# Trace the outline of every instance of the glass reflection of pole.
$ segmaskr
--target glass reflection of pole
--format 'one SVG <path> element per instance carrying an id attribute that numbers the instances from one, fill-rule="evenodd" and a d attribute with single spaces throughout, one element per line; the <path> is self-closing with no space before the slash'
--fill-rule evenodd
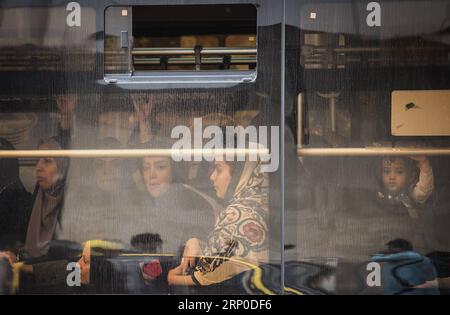
<path id="1" fill-rule="evenodd" d="M 133 51 L 134 45 L 134 40 L 133 36 L 130 36 L 129 41 L 130 45 L 129 49 L 128 47 L 130 53 L 128 53 L 129 75 L 129 76 L 133 76 L 134 74 L 135 69 L 134 68 L 134 58 L 132 54 L 131 55 L 131 51 Z"/>
<path id="2" fill-rule="evenodd" d="M 340 92 L 331 92 L 329 93 L 317 93 L 319 96 L 324 98 L 329 99 L 329 109 L 330 113 L 331 129 L 334 134 L 336 131 L 336 100 L 337 98 L 340 94 Z"/>
<path id="3" fill-rule="evenodd" d="M 195 69 L 196 71 L 200 71 L 201 69 L 202 56 L 201 53 L 203 49 L 204 48 L 200 45 L 196 45 L 194 49 L 195 55 Z"/>

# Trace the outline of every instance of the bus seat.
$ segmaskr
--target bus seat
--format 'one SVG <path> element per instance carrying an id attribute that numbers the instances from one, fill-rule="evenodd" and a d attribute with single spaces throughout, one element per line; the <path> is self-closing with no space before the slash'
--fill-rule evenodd
<path id="1" fill-rule="evenodd" d="M 255 46 L 256 44 L 256 39 L 255 35 L 248 34 L 246 35 L 230 35 L 226 37 L 225 42 L 225 47 L 240 47 L 245 46 L 243 47 Z"/>
<path id="2" fill-rule="evenodd" d="M 219 45 L 219 39 L 217 36 L 209 35 L 198 35 L 196 36 L 181 36 L 180 39 L 180 47 L 187 48 L 192 48 L 196 46 L 196 45 L 200 45 L 204 47 L 218 47 Z"/>

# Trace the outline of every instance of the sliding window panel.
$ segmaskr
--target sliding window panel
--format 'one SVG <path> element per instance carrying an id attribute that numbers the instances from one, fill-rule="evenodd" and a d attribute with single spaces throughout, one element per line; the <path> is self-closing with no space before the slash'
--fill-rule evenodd
<path id="1" fill-rule="evenodd" d="M 286 229 L 286 286 L 313 293 L 342 294 L 363 294 L 448 293 L 448 255 L 450 251 L 450 235 L 444 227 L 449 224 L 449 167 L 450 139 L 447 132 L 450 99 L 448 95 L 450 55 L 449 28 L 449 1 L 345 1 L 288 1 L 286 5 L 286 77 L 285 118 L 286 124 L 285 151 L 287 172 L 285 177 Z"/>
<path id="2" fill-rule="evenodd" d="M 282 292 L 281 197 L 281 178 L 279 150 L 282 82 L 281 74 L 283 3 L 275 0 L 235 1 L 79 1 L 68 4 L 57 1 L 2 1 L 0 5 L 0 74 L 0 163 L 2 175 L 0 185 L 0 251 L 11 250 L 23 264 L 19 284 L 10 288 L 12 293 L 112 294 L 277 294 Z M 187 55 L 144 56 L 160 49 L 192 49 Z M 161 19 L 169 14 L 173 20 Z"/>

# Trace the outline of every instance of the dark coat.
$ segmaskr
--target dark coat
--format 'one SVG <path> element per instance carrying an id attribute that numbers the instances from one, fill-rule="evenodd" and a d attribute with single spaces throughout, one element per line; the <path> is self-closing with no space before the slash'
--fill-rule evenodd
<path id="1" fill-rule="evenodd" d="M 0 249 L 6 249 L 16 251 L 18 244 L 25 242 L 27 227 L 33 203 L 33 197 L 31 193 L 27 192 L 19 180 L 15 180 L 6 186 L 0 188 Z"/>

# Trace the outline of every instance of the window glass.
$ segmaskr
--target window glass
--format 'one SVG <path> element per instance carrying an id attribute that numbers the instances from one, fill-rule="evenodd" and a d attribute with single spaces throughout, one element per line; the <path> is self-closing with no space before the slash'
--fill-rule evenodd
<path id="1" fill-rule="evenodd" d="M 206 70 L 256 70 L 256 33 L 257 23 L 256 6 L 249 4 L 239 4 L 229 5 L 217 4 L 215 5 L 152 6 L 108 7 L 105 14 L 106 35 L 105 42 L 105 73 L 122 73 L 163 70 L 193 71 Z"/>
<path id="2" fill-rule="evenodd" d="M 256 25 L 257 11 L 253 4 L 199 5 L 147 6 L 106 7 L 99 4 L 81 4 L 81 26 L 70 26 L 64 18 L 54 19 L 54 11 L 68 18 L 72 11 L 48 2 L 40 6 L 34 1 L 28 5 L 5 4 L 5 9 L 13 16 L 21 16 L 18 21 L 0 14 L 0 22 L 22 38 L 14 47 L 15 55 L 8 51 L 12 37 L 3 32 L 0 44 L 0 61 L 9 67 L 1 67 L 0 102 L 0 265 L 0 291 L 16 294 L 44 293 L 89 294 L 115 293 L 120 294 L 243 294 L 280 293 L 281 247 L 281 183 L 279 151 L 281 94 L 281 64 L 272 61 L 281 59 L 281 33 L 282 17 L 272 13 L 274 24 Z M 138 84 L 131 87 L 105 84 L 104 74 L 127 74 L 130 69 L 138 72 L 163 69 L 147 64 L 138 64 L 131 52 L 136 49 L 171 49 L 203 47 L 203 51 L 210 49 L 250 49 L 248 53 L 228 52 L 202 56 L 200 70 L 256 71 L 256 33 L 264 53 L 259 55 L 258 78 L 246 83 L 203 85 Z M 281 11 L 280 1 L 258 1 L 258 15 Z M 168 64 L 168 70 L 196 70 L 190 53 L 186 55 L 190 66 Z M 206 153 L 214 148 L 231 149 L 231 160 L 223 151 L 213 155 Z M 258 155 L 234 155 L 234 150 L 257 151 Z M 180 160 L 172 149 L 180 147 L 187 152 Z M 217 27 L 205 28 L 213 22 L 217 22 Z M 11 282 L 10 274 L 21 281 Z M 237 58 L 247 58 L 241 62 L 235 62 Z"/>
<path id="3" fill-rule="evenodd" d="M 444 227 L 450 222 L 449 203 L 449 140 L 446 128 L 450 108 L 448 67 L 450 60 L 448 34 L 450 18 L 448 1 L 380 1 L 381 26 L 369 26 L 367 20 L 372 11 L 366 8 L 367 2 L 306 1 L 300 6 L 288 1 L 288 7 L 298 8 L 296 21 L 286 27 L 286 38 L 293 39 L 286 44 L 286 122 L 286 163 L 297 172 L 286 172 L 286 260 L 307 266 L 311 271 L 312 284 L 305 280 L 302 284 L 317 292 L 363 294 L 402 294 L 408 292 L 436 293 L 448 290 L 445 285 L 449 270 L 445 267 L 450 249 L 449 234 Z M 286 264 L 286 283 L 296 282 L 295 277 L 291 277 Z M 410 262 L 416 270 L 406 266 Z"/>

